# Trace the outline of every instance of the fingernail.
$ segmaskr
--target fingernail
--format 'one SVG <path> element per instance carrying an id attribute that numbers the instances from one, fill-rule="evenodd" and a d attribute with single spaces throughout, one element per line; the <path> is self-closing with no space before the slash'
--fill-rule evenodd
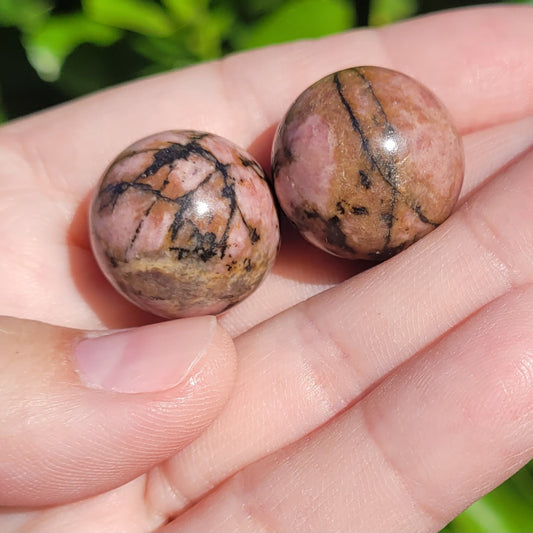
<path id="1" fill-rule="evenodd" d="M 74 356 L 80 378 L 85 385 L 94 388 L 125 393 L 142 393 L 168 390 L 186 379 L 197 362 L 204 354 L 214 335 L 216 328 L 216 317 L 205 316 L 170 321 L 85 339 L 76 346 Z"/>

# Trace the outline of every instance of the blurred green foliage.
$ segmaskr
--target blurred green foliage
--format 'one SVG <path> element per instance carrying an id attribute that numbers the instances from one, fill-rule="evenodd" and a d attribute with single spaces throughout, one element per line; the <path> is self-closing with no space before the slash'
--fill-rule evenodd
<path id="1" fill-rule="evenodd" d="M 409 17 L 418 11 L 418 0 L 404 0 L 400 1 L 394 0 L 374 0 L 372 3 L 372 8 L 369 14 L 369 25 L 374 26 L 378 26 L 386 24 Z"/>
<path id="2" fill-rule="evenodd" d="M 26 114 L 105 87 L 142 76 L 220 57 L 230 52 L 303 38 L 313 38 L 345 30 L 360 25 L 382 25 L 415 15 L 440 9 L 482 3 L 487 1 L 432 0 L 78 0 L 0 0 L 0 122 Z M 533 531 L 533 463 L 505 483 L 470 507 L 444 529 L 448 532 L 518 532 Z M 514 0 L 520 3 L 533 3 L 533 0 Z"/>
<path id="3" fill-rule="evenodd" d="M 451 533 L 467 532 L 471 533 L 510 532 L 524 533 L 533 531 L 533 461 L 517 473 L 511 478 L 490 493 L 473 504 L 446 527 L 443 531 Z"/>
<path id="4" fill-rule="evenodd" d="M 348 0 L 163 0 L 83 0 L 79 1 L 27 0 L 0 0 L 0 38 L 1 62 L 0 81 L 3 115 L 11 118 L 127 80 L 219 57 L 232 51 L 301 38 L 311 38 L 348 29 L 355 25 L 355 9 Z"/>
<path id="5" fill-rule="evenodd" d="M 303 38 L 313 38 L 345 30 L 358 25 L 379 25 L 438 9 L 482 2 L 482 0 L 328 0 L 0 0 L 0 121 L 12 118 L 131 79 L 212 59 L 235 51 Z"/>
<path id="6" fill-rule="evenodd" d="M 352 5 L 345 0 L 290 0 L 280 4 L 278 8 L 266 14 L 254 23 L 247 26 L 242 26 L 230 43 L 237 49 L 246 49 L 303 38 L 314 38 L 344 30 L 354 26 L 355 20 L 355 14 Z"/>

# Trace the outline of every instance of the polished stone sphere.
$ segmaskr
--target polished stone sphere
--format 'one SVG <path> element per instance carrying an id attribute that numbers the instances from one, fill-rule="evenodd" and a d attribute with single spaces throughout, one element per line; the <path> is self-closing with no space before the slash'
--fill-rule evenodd
<path id="1" fill-rule="evenodd" d="M 348 69 L 328 75 L 308 88 L 297 98 L 284 117 L 275 136 L 272 155 L 273 176 L 276 194 L 283 210 L 307 240 L 324 250 L 338 256 L 353 259 L 383 260 L 402 250 L 425 235 L 444 221 L 450 214 L 457 200 L 463 180 L 464 162 L 462 142 L 446 108 L 426 87 L 404 74 L 384 68 L 369 66 Z"/>
<path id="2" fill-rule="evenodd" d="M 107 278 L 120 293 L 141 308 L 163 317 L 170 318 L 220 313 L 249 295 L 259 284 L 273 264 L 279 247 L 279 224 L 271 191 L 260 166 L 250 155 L 229 141 L 213 134 L 184 130 L 159 133 L 141 140 L 124 150 L 111 164 L 102 177 L 93 199 L 90 211 L 90 232 L 93 251 L 99 265 Z"/>

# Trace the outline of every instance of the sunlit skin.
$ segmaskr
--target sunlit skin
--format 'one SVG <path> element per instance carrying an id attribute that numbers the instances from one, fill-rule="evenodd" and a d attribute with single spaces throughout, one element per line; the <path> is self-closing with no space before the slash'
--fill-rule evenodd
<path id="1" fill-rule="evenodd" d="M 533 265 L 533 151 L 533 10 L 529 7 L 497 7 L 445 13 L 374 30 L 360 30 L 320 40 L 263 49 L 127 85 L 7 125 L 0 130 L 0 226 L 2 254 L 0 282 L 2 314 L 16 318 L 0 320 L 0 502 L 1 531 L 438 531 L 464 508 L 503 481 L 533 457 Z M 219 318 L 191 378 L 161 391 L 132 394 L 86 388 L 73 366 L 72 352 L 89 331 L 136 327 L 159 320 L 127 303 L 105 280 L 92 257 L 86 228 L 89 197 L 105 167 L 123 147 L 147 135 L 173 128 L 212 131 L 244 147 L 267 168 L 274 129 L 290 104 L 305 87 L 332 71 L 363 64 L 380 65 L 402 71 L 427 85 L 447 106 L 464 140 L 466 172 L 459 203 L 449 219 L 410 248 L 378 266 L 338 259 L 306 244 L 282 221 L 282 248 L 274 269 L 255 294 Z M 168 351 L 153 327 L 132 330 L 141 345 Z M 165 336 L 175 331 L 187 335 L 178 321 L 166 323 Z M 173 348 L 180 357 L 179 335 Z"/>

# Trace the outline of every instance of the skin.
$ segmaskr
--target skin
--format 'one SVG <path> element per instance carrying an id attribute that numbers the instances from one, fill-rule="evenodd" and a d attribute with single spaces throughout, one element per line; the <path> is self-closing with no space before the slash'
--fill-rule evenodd
<path id="1" fill-rule="evenodd" d="M 0 321 L 0 441 L 4 443 L 0 460 L 0 529 L 8 531 L 78 530 L 207 531 L 437 531 L 476 499 L 506 479 L 533 457 L 533 315 L 533 213 L 531 209 L 533 154 L 533 47 L 531 7 L 497 7 L 440 14 L 376 30 L 362 30 L 321 40 L 256 51 L 113 89 L 11 124 L 0 130 L 0 230 L 3 246 L 0 281 L 2 313 L 20 318 Z M 131 395 L 107 394 L 83 388 L 71 366 L 71 351 L 85 330 L 133 327 L 157 320 L 120 300 L 99 272 L 89 250 L 86 221 L 87 199 L 103 169 L 122 147 L 150 133 L 178 126 L 210 131 L 231 139 L 267 165 L 274 127 L 300 90 L 327 73 L 356 64 L 377 64 L 403 71 L 427 85 L 447 105 L 465 141 L 466 171 L 464 187 L 455 213 L 440 227 L 407 250 L 376 267 L 338 259 L 311 248 L 285 226 L 280 257 L 272 273 L 258 291 L 219 319 L 219 325 L 197 369 L 196 379 L 161 392 Z"/>

